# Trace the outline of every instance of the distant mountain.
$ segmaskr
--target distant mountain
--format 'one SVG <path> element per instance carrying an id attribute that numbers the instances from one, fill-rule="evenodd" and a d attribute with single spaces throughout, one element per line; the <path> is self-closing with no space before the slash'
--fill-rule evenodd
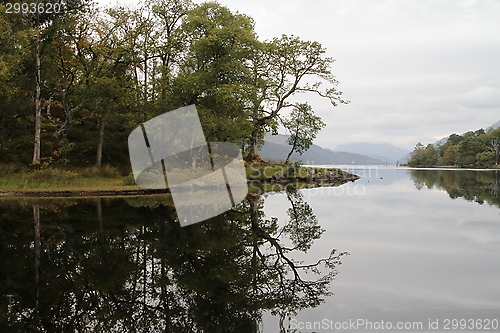
<path id="1" fill-rule="evenodd" d="M 291 161 L 297 161 L 299 160 L 306 164 L 346 164 L 369 165 L 379 165 L 386 164 L 388 163 L 371 157 L 345 152 L 336 152 L 326 149 L 314 144 L 302 155 L 292 154 Z M 284 161 L 289 152 L 291 147 L 287 142 L 289 135 L 272 135 L 268 134 L 265 138 L 265 143 L 258 152 L 263 160 L 278 161 Z"/>
<path id="2" fill-rule="evenodd" d="M 404 164 L 408 163 L 408 161 L 412 158 L 411 153 L 408 153 L 408 154 L 398 160 L 399 164 Z"/>
<path id="3" fill-rule="evenodd" d="M 341 144 L 335 147 L 334 151 L 340 152 L 341 151 L 365 155 L 372 158 L 378 159 L 382 161 L 386 161 L 385 165 L 386 164 L 395 164 L 403 156 L 407 155 L 411 151 L 386 143 L 381 144 L 377 144 L 362 142 L 354 143 Z"/>
<path id="4" fill-rule="evenodd" d="M 448 142 L 448 137 L 444 137 L 446 138 L 443 138 L 435 142 L 433 145 L 437 147 L 438 146 L 446 144 L 447 140 Z"/>
<path id="5" fill-rule="evenodd" d="M 500 120 L 498 121 L 489 127 L 487 130 L 492 129 L 496 129 L 500 128 Z"/>

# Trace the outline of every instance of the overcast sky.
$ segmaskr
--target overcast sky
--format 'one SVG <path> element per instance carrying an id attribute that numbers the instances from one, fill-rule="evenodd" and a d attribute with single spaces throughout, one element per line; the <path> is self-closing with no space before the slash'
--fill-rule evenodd
<path id="1" fill-rule="evenodd" d="M 418 141 L 427 144 L 455 132 L 460 134 L 469 130 L 488 127 L 500 119 L 500 1 L 450 0 L 313 0 L 218 0 L 221 4 L 252 17 L 260 39 L 265 40 L 283 34 L 293 34 L 303 39 L 319 41 L 327 49 L 327 53 L 336 60 L 332 69 L 340 83 L 338 88 L 351 103 L 333 108 L 327 102 L 313 96 L 303 95 L 328 126 L 318 135 L 315 143 L 330 149 L 341 143 L 357 142 L 390 143 L 411 150 Z"/>

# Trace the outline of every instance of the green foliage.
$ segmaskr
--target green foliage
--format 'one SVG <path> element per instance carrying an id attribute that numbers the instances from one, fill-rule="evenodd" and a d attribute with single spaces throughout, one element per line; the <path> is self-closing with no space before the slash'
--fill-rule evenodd
<path id="1" fill-rule="evenodd" d="M 232 13 L 229 9 L 215 3 L 205 3 L 189 12 L 182 27 L 184 35 L 188 41 L 187 53 L 185 57 L 180 63 L 180 73 L 173 81 L 172 88 L 174 93 L 176 105 L 197 104 L 201 120 L 203 124 L 206 137 L 210 140 L 240 142 L 249 135 L 250 125 L 248 121 L 248 114 L 244 111 L 245 101 L 247 99 L 249 70 L 246 65 L 250 60 L 253 53 L 259 45 L 253 30 L 253 21 L 245 15 Z"/>
<path id="2" fill-rule="evenodd" d="M 438 146 L 430 144 L 425 147 L 419 142 L 412 153 L 412 157 L 408 164 L 413 167 L 451 166 L 462 167 L 490 167 L 498 165 L 500 154 L 500 131 L 499 129 L 486 132 L 482 129 L 473 132 L 469 131 L 462 136 L 455 134 L 450 135 L 446 143 Z"/>
<path id="3" fill-rule="evenodd" d="M 413 167 L 425 166 L 429 166 L 433 165 L 437 162 L 438 158 L 438 152 L 432 144 L 428 144 L 426 148 L 419 142 L 416 146 L 414 151 L 412 153 L 412 157 L 410 161 L 409 160 L 409 165 Z"/>
<path id="4" fill-rule="evenodd" d="M 283 121 L 284 125 L 290 132 L 290 136 L 288 139 L 288 144 L 292 146 L 291 150 L 287 156 L 285 163 L 287 164 L 293 152 L 296 152 L 300 155 L 310 148 L 319 131 L 327 125 L 321 120 L 321 117 L 315 115 L 310 105 L 306 103 L 300 103 L 293 107 L 292 111 L 288 117 Z"/>
<path id="5" fill-rule="evenodd" d="M 296 106 L 284 124 L 289 127 L 294 141 L 294 150 L 300 153 L 310 146 L 317 133 L 324 125 L 307 103 L 292 104 L 289 100 L 298 93 L 311 92 L 329 99 L 333 105 L 344 102 L 335 87 L 337 82 L 329 69 L 334 60 L 326 56 L 326 51 L 318 42 L 302 40 L 295 36 L 283 36 L 264 42 L 257 39 L 252 18 L 214 2 L 195 5 L 190 0 L 156 1 L 147 0 L 135 9 L 120 7 L 99 8 L 84 0 L 61 1 L 63 11 L 57 15 L 28 16 L 7 14 L 0 10 L 0 162 L 29 165 L 33 160 L 35 125 L 41 117 L 40 147 L 42 167 L 84 166 L 112 164 L 130 173 L 126 136 L 141 123 L 169 110 L 191 104 L 197 105 L 207 141 L 231 141 L 242 147 L 256 147 L 266 131 L 278 129 L 281 114 L 287 107 Z M 36 93 L 37 70 L 36 59 L 40 59 L 40 94 Z"/>
<path id="6" fill-rule="evenodd" d="M 63 164 L 67 164 L 69 163 L 69 159 L 68 156 L 74 148 L 75 144 L 70 142 L 65 138 L 63 138 L 60 143 L 61 147 L 59 150 L 59 154 L 61 158 L 61 160 Z"/>
<path id="7" fill-rule="evenodd" d="M 253 73 L 252 80 L 252 87 L 249 102 L 249 110 L 253 126 L 248 156 L 252 157 L 257 151 L 258 142 L 264 132 L 273 128 L 280 119 L 280 116 L 286 108 L 294 106 L 298 108 L 303 108 L 305 104 L 291 101 L 297 95 L 303 93 L 313 93 L 329 100 L 333 107 L 340 103 L 349 103 L 341 98 L 342 93 L 336 89 L 338 82 L 330 69 L 334 60 L 325 55 L 326 51 L 320 43 L 313 41 L 304 41 L 297 37 L 283 35 L 279 38 L 275 38 L 262 44 L 255 54 L 250 65 Z"/>
<path id="8" fill-rule="evenodd" d="M 298 173 L 299 174 L 301 166 L 301 162 L 297 161 L 290 164 L 288 164 L 287 175 L 289 175 L 289 177 L 297 177 Z"/>
<path id="9" fill-rule="evenodd" d="M 478 153 L 476 156 L 477 165 L 481 167 L 488 167 L 494 165 L 494 156 L 493 152 L 489 151 L 485 151 Z"/>

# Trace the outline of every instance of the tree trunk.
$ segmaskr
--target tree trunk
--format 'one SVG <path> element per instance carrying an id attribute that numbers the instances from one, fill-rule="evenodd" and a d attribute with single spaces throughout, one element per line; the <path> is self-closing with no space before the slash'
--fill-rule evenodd
<path id="1" fill-rule="evenodd" d="M 63 91 L 63 95 L 62 99 L 63 103 L 63 107 L 65 116 L 64 123 L 62 127 L 62 131 L 61 133 L 63 138 L 65 138 L 66 137 L 69 130 L 70 123 L 72 122 L 72 113 L 70 109 L 68 91 L 69 86 L 66 86 Z"/>
<path id="2" fill-rule="evenodd" d="M 38 30 L 35 43 L 35 51 L 36 79 L 34 103 L 35 101 L 35 125 L 34 142 L 34 146 L 33 159 L 32 164 L 40 164 L 41 148 L 41 81 L 40 66 L 41 68 L 40 59 L 40 33 Z"/>
<path id="3" fill-rule="evenodd" d="M 96 167 L 101 169 L 102 165 L 102 153 L 103 149 L 104 133 L 106 119 L 109 112 L 107 108 L 106 106 L 100 120 L 98 138 L 97 152 L 96 161 Z"/>
<path id="4" fill-rule="evenodd" d="M 170 61 L 170 56 L 171 55 L 167 54 L 162 56 L 162 74 L 161 95 L 161 100 L 166 100 L 167 96 L 167 89 L 166 87 L 170 85 L 169 79 L 170 77 L 170 70 L 168 70 L 169 65 Z M 167 78 L 167 82 L 162 81 L 166 78 Z"/>
<path id="5" fill-rule="evenodd" d="M 249 153 L 247 157 L 248 161 L 252 161 L 254 157 L 257 153 L 258 149 L 258 139 L 259 127 L 261 127 L 257 124 L 256 124 L 251 134 L 250 142 L 249 147 Z"/>
<path id="6" fill-rule="evenodd" d="M 250 139 L 249 150 L 248 156 L 247 157 L 248 161 L 251 162 L 258 149 L 258 136 L 260 127 L 259 118 L 258 120 L 259 110 L 258 103 L 255 103 L 254 108 L 253 106 L 252 117 L 253 127 Z"/>
<path id="7" fill-rule="evenodd" d="M 291 156 L 295 149 L 297 141 L 298 136 L 296 135 L 295 135 L 292 147 L 286 158 L 285 163 L 286 164 L 290 163 L 289 162 L 289 160 Z"/>
<path id="8" fill-rule="evenodd" d="M 289 162 L 289 160 L 294 150 L 293 146 L 292 148 L 288 154 L 284 163 L 284 164 L 288 164 Z"/>

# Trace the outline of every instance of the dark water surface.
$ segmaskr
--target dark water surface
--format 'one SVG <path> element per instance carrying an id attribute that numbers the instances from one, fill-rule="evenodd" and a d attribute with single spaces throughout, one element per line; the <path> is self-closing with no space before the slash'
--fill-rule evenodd
<path id="1" fill-rule="evenodd" d="M 299 332 L 374 331 L 500 331 L 500 175 L 499 171 L 437 170 L 415 170 L 388 168 L 350 168 L 346 170 L 359 174 L 360 180 L 337 187 L 252 195 L 236 209 L 206 222 L 182 228 L 178 225 L 170 197 L 164 196 L 106 199 L 0 199 L 0 332 L 42 331 L 47 332 L 280 332 L 280 314 L 282 329 Z"/>

